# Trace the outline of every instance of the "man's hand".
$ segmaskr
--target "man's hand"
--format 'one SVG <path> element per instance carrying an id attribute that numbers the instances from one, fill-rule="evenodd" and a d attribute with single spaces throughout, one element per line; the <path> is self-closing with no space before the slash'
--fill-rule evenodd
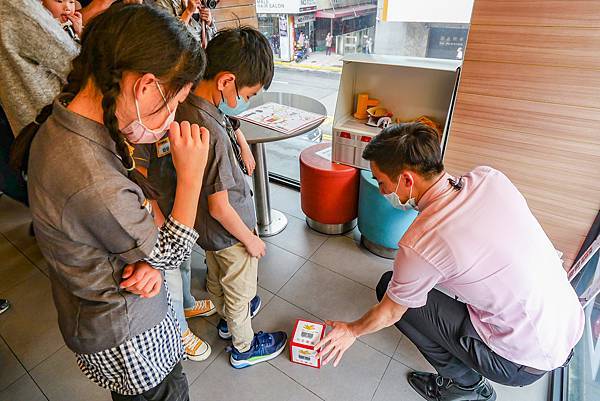
<path id="1" fill-rule="evenodd" d="M 137 262 L 137 263 L 127 265 L 124 270 L 122 276 L 124 280 L 120 285 L 121 288 L 135 294 L 139 295 L 143 298 L 151 298 L 159 294 L 163 279 L 161 272 L 159 270 L 155 269 L 145 262 Z"/>
<path id="2" fill-rule="evenodd" d="M 315 346 L 315 350 L 319 350 L 317 357 L 321 359 L 324 366 L 335 358 L 333 366 L 337 367 L 344 353 L 355 341 L 357 337 L 354 334 L 349 323 L 337 321 L 325 321 L 326 325 L 332 327 L 331 331 Z"/>
<path id="3" fill-rule="evenodd" d="M 67 18 L 71 21 L 74 33 L 80 37 L 81 37 L 83 26 L 83 19 L 82 15 L 79 11 L 75 11 L 74 14 L 68 15 Z"/>
<path id="4" fill-rule="evenodd" d="M 212 15 L 210 9 L 206 7 L 201 7 L 200 10 L 200 17 L 202 21 L 205 21 L 207 26 L 211 26 L 213 22 Z"/>

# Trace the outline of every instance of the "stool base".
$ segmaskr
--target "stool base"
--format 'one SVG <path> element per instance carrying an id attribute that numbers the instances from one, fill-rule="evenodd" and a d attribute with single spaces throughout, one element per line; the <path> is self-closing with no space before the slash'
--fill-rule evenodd
<path id="1" fill-rule="evenodd" d="M 342 234 L 348 232 L 352 230 L 356 227 L 357 223 L 357 219 L 356 218 L 346 223 L 338 224 L 327 224 L 318 222 L 306 216 L 306 221 L 308 226 L 312 229 L 318 232 L 329 235 L 337 235 Z"/>
<path id="2" fill-rule="evenodd" d="M 363 235 L 361 235 L 361 242 L 365 248 L 375 255 L 388 259 L 394 259 L 396 255 L 397 251 L 396 249 L 388 248 L 374 243 L 369 240 Z"/>

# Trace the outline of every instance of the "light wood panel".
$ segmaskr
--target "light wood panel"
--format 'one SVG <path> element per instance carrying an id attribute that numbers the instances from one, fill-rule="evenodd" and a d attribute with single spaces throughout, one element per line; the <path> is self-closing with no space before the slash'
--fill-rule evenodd
<path id="1" fill-rule="evenodd" d="M 256 17 L 252 17 L 254 18 L 248 18 L 239 20 L 233 20 L 225 21 L 218 23 L 218 28 L 220 29 L 233 28 L 240 26 L 250 26 L 256 28 L 258 28 L 258 21 Z"/>
<path id="2" fill-rule="evenodd" d="M 507 60 L 503 62 L 491 62 L 471 61 L 465 58 L 460 86 L 462 92 L 510 98 L 576 106 L 600 108 L 600 75 L 597 70 L 580 69 L 512 63 Z"/>
<path id="3" fill-rule="evenodd" d="M 570 267 L 586 236 L 600 207 L 600 1 L 541 0 L 475 0 L 465 58 L 445 158 L 446 167 L 452 174 L 463 174 L 478 165 L 489 165 L 505 173 L 523 194 L 533 212 L 556 247 L 565 253 L 566 268 Z"/>
<path id="4" fill-rule="evenodd" d="M 213 15 L 217 23 L 219 29 L 234 27 L 241 25 L 246 25 L 258 28 L 258 23 L 256 14 L 255 1 L 245 0 L 222 0 L 219 4 L 217 8 L 213 11 Z"/>
<path id="5" fill-rule="evenodd" d="M 538 65 L 596 69 L 600 68 L 600 52 L 598 52 L 598 42 L 600 42 L 600 28 L 556 27 L 530 26 L 492 26 L 481 25 L 473 27 L 468 39 L 469 53 L 469 60 L 478 61 L 507 62 L 505 60 L 520 60 L 520 63 Z"/>
<path id="6" fill-rule="evenodd" d="M 453 129 L 455 124 L 464 123 L 484 127 L 490 130 L 501 129 L 515 131 L 529 135 L 528 140 L 549 141 L 560 148 L 600 155 L 600 112 L 594 108 L 586 108 L 505 98 L 500 99 L 496 97 L 465 93 L 460 89 L 453 115 Z"/>
<path id="7" fill-rule="evenodd" d="M 218 8 L 213 11 L 213 15 L 217 21 L 229 21 L 231 20 L 251 18 L 256 16 L 256 10 L 254 5 L 247 5 L 245 6 L 232 7 L 224 8 Z"/>
<path id="8" fill-rule="evenodd" d="M 218 5 L 217 9 L 231 8 L 234 7 L 241 6 L 254 5 L 256 1 L 250 0 L 221 0 Z"/>
<path id="9" fill-rule="evenodd" d="M 537 0 L 533 1 L 521 0 L 474 0 L 472 24 L 499 25 L 516 26 L 514 25 L 547 26 L 600 27 L 600 2 L 596 0 Z"/>

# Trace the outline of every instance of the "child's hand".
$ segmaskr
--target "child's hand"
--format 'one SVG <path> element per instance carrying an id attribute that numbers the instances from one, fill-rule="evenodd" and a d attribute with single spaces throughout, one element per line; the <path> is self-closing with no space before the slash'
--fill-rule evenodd
<path id="1" fill-rule="evenodd" d="M 191 124 L 186 121 L 179 123 L 175 122 L 171 123 L 169 131 L 169 136 L 172 158 L 177 174 L 178 180 L 189 183 L 201 182 L 207 162 L 209 146 L 209 132 L 205 127 L 200 127 L 196 124 Z"/>
<path id="2" fill-rule="evenodd" d="M 125 266 L 122 276 L 124 280 L 120 285 L 121 288 L 135 294 L 139 295 L 143 298 L 150 298 L 159 294 L 163 279 L 160 271 L 155 269 L 145 262 L 139 262 Z"/>
<path id="3" fill-rule="evenodd" d="M 260 258 L 266 255 L 266 246 L 264 242 L 257 236 L 253 235 L 250 241 L 244 244 L 248 253 L 253 257 Z"/>
<path id="4" fill-rule="evenodd" d="M 245 146 L 241 145 L 241 156 L 249 176 L 253 176 L 252 175 L 255 169 L 256 163 L 252 153 L 248 145 L 246 144 Z"/>
<path id="5" fill-rule="evenodd" d="M 71 21 L 73 27 L 73 31 L 79 36 L 81 36 L 83 27 L 83 22 L 82 15 L 79 11 L 75 11 L 74 14 L 71 14 L 66 17 Z"/>

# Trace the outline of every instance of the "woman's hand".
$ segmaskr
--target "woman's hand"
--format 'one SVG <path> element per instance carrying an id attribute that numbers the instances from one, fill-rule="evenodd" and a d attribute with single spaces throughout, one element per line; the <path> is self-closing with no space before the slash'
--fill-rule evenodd
<path id="1" fill-rule="evenodd" d="M 185 183 L 192 184 L 197 184 L 201 183 L 208 157 L 209 143 L 209 132 L 205 127 L 200 127 L 196 124 L 190 124 L 187 120 L 180 123 L 174 122 L 170 125 L 169 134 L 170 148 L 174 166 L 176 170 L 178 179 Z"/>
<path id="2" fill-rule="evenodd" d="M 121 288 L 132 293 L 139 295 L 143 298 L 151 298 L 159 294 L 163 279 L 161 272 L 145 262 L 139 262 L 125 266 L 122 276 L 124 280 L 120 285 Z"/>

